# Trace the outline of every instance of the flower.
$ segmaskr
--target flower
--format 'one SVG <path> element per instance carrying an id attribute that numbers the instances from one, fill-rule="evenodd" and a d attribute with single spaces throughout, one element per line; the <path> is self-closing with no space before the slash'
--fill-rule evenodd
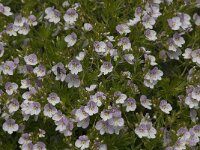
<path id="1" fill-rule="evenodd" d="M 181 21 L 182 20 L 178 17 L 174 17 L 170 19 L 168 19 L 168 24 L 172 30 L 179 30 L 182 24 Z"/>
<path id="2" fill-rule="evenodd" d="M 153 29 L 153 25 L 156 23 L 155 19 L 147 14 L 145 14 L 142 18 L 142 23 L 146 30 L 147 29 Z"/>
<path id="3" fill-rule="evenodd" d="M 82 150 L 83 150 L 89 147 L 89 145 L 90 141 L 86 135 L 81 135 L 83 136 L 78 136 L 80 137 L 76 140 L 75 145 L 76 147 L 81 149 Z"/>
<path id="4" fill-rule="evenodd" d="M 3 124 L 3 130 L 9 133 L 9 134 L 13 134 L 11 133 L 18 131 L 19 127 L 18 124 L 16 124 L 14 119 L 10 119 L 6 120 Z"/>
<path id="5" fill-rule="evenodd" d="M 87 31 L 91 31 L 93 28 L 93 26 L 89 23 L 84 23 L 84 30 Z"/>
<path id="6" fill-rule="evenodd" d="M 147 29 L 147 31 L 146 29 L 144 33 L 146 37 L 146 38 L 151 41 L 153 41 L 157 40 L 156 33 L 154 30 Z"/>
<path id="7" fill-rule="evenodd" d="M 37 58 L 38 57 L 34 54 L 30 54 L 30 55 L 24 57 L 24 61 L 25 61 L 27 65 L 33 65 L 33 66 L 37 64 L 38 63 Z"/>
<path id="8" fill-rule="evenodd" d="M 107 46 L 105 42 L 102 41 L 98 42 L 100 41 L 95 41 L 94 44 L 94 50 L 98 53 L 105 53 L 107 49 Z"/>
<path id="9" fill-rule="evenodd" d="M 50 22 L 52 22 L 56 24 L 59 22 L 60 22 L 60 17 L 61 15 L 59 11 L 55 9 L 53 8 L 55 7 L 49 7 L 45 9 L 45 12 L 46 16 L 44 18 L 48 20 Z"/>
<path id="10" fill-rule="evenodd" d="M 67 44 L 68 47 L 72 47 L 76 42 L 77 40 L 77 36 L 73 31 L 71 34 L 67 35 L 64 39 Z"/>
<path id="11" fill-rule="evenodd" d="M 172 109 L 172 107 L 169 103 L 168 104 L 166 100 L 163 100 L 160 102 L 160 106 L 159 106 L 161 110 L 167 114 L 169 114 Z"/>
<path id="12" fill-rule="evenodd" d="M 57 110 L 54 106 L 50 104 L 46 104 L 44 107 L 44 112 L 43 110 L 44 116 L 50 117 L 50 118 L 54 116 L 52 115 L 55 115 L 57 111 Z"/>
<path id="13" fill-rule="evenodd" d="M 73 24 L 77 21 L 78 17 L 78 14 L 75 9 L 71 8 L 69 8 L 66 12 L 64 16 L 64 19 L 67 24 Z"/>
<path id="14" fill-rule="evenodd" d="M 38 143 L 34 144 L 33 149 L 34 150 L 46 150 L 46 145 L 42 142 L 36 142 Z"/>
<path id="15" fill-rule="evenodd" d="M 0 3 L 0 13 L 4 14 L 5 16 L 9 16 L 13 14 L 14 13 L 10 12 L 11 11 L 10 7 L 6 6 L 4 6 L 4 5 Z"/>
<path id="16" fill-rule="evenodd" d="M 49 103 L 53 105 L 54 106 L 60 102 L 60 99 L 56 93 L 52 92 L 53 93 L 50 93 L 47 99 Z"/>
<path id="17" fill-rule="evenodd" d="M 2 68 L 4 75 L 8 75 L 7 74 L 9 75 L 13 75 L 14 74 L 15 66 L 14 62 L 12 61 L 7 61 L 3 64 Z"/>
<path id="18" fill-rule="evenodd" d="M 115 95 L 113 96 L 118 97 L 116 101 L 116 104 L 123 104 L 126 99 L 127 99 L 127 95 L 122 93 L 119 91 L 118 91 L 113 94 Z"/>
<path id="19" fill-rule="evenodd" d="M 44 77 L 46 74 L 46 70 L 44 66 L 43 65 L 39 65 L 33 69 L 33 74 L 34 72 L 37 76 L 38 77 Z"/>
<path id="20" fill-rule="evenodd" d="M 101 73 L 104 73 L 102 74 L 106 75 L 111 72 L 112 72 L 113 68 L 112 64 L 110 63 L 112 62 L 103 62 L 103 64 L 102 64 L 100 69 Z"/>
<path id="21" fill-rule="evenodd" d="M 131 30 L 130 30 L 128 25 L 126 24 L 120 24 L 116 26 L 116 28 L 117 32 L 121 34 L 121 35 L 124 34 L 126 35 L 127 34 L 131 32 Z"/>
<path id="22" fill-rule="evenodd" d="M 151 100 L 147 99 L 148 98 L 144 95 L 141 95 L 140 100 L 142 106 L 146 108 L 151 110 L 151 104 L 152 106 Z"/>
<path id="23" fill-rule="evenodd" d="M 68 88 L 74 87 L 78 88 L 80 85 L 80 81 L 78 75 L 73 74 L 69 73 L 69 75 L 68 73 L 65 80 L 68 84 Z"/>
<path id="24" fill-rule="evenodd" d="M 68 65 L 68 67 L 71 72 L 71 74 L 75 74 L 76 75 L 83 70 L 82 67 L 82 66 L 79 60 L 75 59 L 73 59 L 73 61 L 72 59 Z"/>
<path id="25" fill-rule="evenodd" d="M 122 37 L 118 42 L 118 46 L 122 46 L 123 51 L 127 50 L 131 50 L 131 44 L 129 38 L 126 37 Z"/>
<path id="26" fill-rule="evenodd" d="M 11 113 L 16 112 L 19 108 L 19 103 L 17 99 L 13 98 L 9 104 L 8 107 L 9 113 Z"/>
<path id="27" fill-rule="evenodd" d="M 84 106 L 84 111 L 90 115 L 91 116 L 97 113 L 98 113 L 98 109 L 97 104 L 93 101 L 89 101 L 85 107 Z"/>
<path id="28" fill-rule="evenodd" d="M 18 87 L 18 85 L 16 83 L 12 82 L 7 82 L 5 85 L 6 92 L 8 95 L 12 95 L 13 93 L 17 91 Z"/>
<path id="29" fill-rule="evenodd" d="M 126 112 L 135 111 L 136 107 L 136 103 L 135 99 L 131 98 L 127 98 L 125 101 L 124 106 L 126 106 Z"/>

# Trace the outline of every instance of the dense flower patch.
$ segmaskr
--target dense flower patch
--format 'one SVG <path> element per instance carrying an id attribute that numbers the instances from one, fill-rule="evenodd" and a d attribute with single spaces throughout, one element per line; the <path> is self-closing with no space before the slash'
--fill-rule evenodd
<path id="1" fill-rule="evenodd" d="M 163 150 L 169 150 L 200 149 L 200 125 L 199 121 L 200 79 L 200 0 L 84 0 L 70 1 L 58 0 L 2 0 L 0 4 L 0 125 L 0 149 L 11 150 L 19 149 L 26 150 L 74 150 L 78 149 L 103 150 Z"/>

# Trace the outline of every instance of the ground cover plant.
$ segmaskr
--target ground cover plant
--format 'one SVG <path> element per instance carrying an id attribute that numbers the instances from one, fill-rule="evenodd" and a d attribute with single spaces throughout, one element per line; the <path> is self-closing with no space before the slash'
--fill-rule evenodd
<path id="1" fill-rule="evenodd" d="M 99 150 L 199 150 L 200 126 L 199 119 L 200 113 L 199 109 L 200 95 L 200 0 L 68 0 L 0 0 L 0 150 L 76 150 L 80 149 Z"/>

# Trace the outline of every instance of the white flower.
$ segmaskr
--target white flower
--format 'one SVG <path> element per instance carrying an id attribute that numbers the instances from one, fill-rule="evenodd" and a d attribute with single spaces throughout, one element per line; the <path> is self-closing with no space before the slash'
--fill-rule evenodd
<path id="1" fill-rule="evenodd" d="M 90 92 L 94 90 L 95 88 L 96 90 L 97 85 L 95 84 L 94 84 L 90 85 L 91 86 L 84 88 L 89 92 Z"/>
<path id="2" fill-rule="evenodd" d="M 69 24 L 73 24 L 77 21 L 78 17 L 78 14 L 75 9 L 71 8 L 69 8 L 66 12 L 64 16 L 64 18 L 65 22 Z"/>
<path id="3" fill-rule="evenodd" d="M 68 84 L 68 88 L 74 87 L 78 88 L 80 85 L 80 81 L 78 75 L 73 74 L 69 73 L 69 75 L 68 73 L 65 80 Z"/>

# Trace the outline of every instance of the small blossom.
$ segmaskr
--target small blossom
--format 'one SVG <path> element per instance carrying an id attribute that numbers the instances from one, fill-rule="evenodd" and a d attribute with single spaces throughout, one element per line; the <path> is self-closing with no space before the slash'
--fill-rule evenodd
<path id="1" fill-rule="evenodd" d="M 135 99 L 131 98 L 127 98 L 125 101 L 124 106 L 126 106 L 126 112 L 135 111 L 136 107 L 136 103 Z"/>
<path id="2" fill-rule="evenodd" d="M 110 63 L 112 62 L 104 62 L 101 66 L 100 70 L 102 74 L 103 73 L 105 75 L 106 75 L 111 72 L 112 72 L 113 68 L 112 64 Z"/>
<path id="3" fill-rule="evenodd" d="M 70 47 L 74 46 L 77 40 L 77 36 L 73 31 L 71 34 L 67 35 L 64 39 L 68 46 L 69 47 Z"/>
<path id="4" fill-rule="evenodd" d="M 87 31 L 91 31 L 93 28 L 93 26 L 89 23 L 84 23 L 84 30 Z"/>
<path id="5" fill-rule="evenodd" d="M 76 140 L 75 145 L 76 147 L 81 149 L 82 150 L 83 150 L 89 147 L 89 145 L 90 141 L 86 135 L 79 136 L 79 139 Z"/>
<path id="6" fill-rule="evenodd" d="M 97 113 L 98 113 L 98 109 L 97 104 L 93 101 L 89 101 L 87 105 L 87 106 L 84 107 L 84 111 L 87 113 L 91 116 Z"/>
<path id="7" fill-rule="evenodd" d="M 151 110 L 151 104 L 152 106 L 151 100 L 147 99 L 148 98 L 144 95 L 143 94 L 140 98 L 141 105 L 146 108 Z"/>
<path id="8" fill-rule="evenodd" d="M 72 59 L 68 65 L 68 67 L 71 72 L 71 73 L 76 75 L 83 70 L 82 67 L 82 66 L 79 60 L 75 59 L 73 59 L 73 61 Z"/>
<path id="9" fill-rule="evenodd" d="M 49 7 L 45 9 L 45 12 L 46 16 L 44 18 L 48 20 L 50 22 L 52 22 L 56 24 L 59 22 L 60 22 L 60 16 L 61 16 L 60 12 L 52 7 Z"/>
<path id="10" fill-rule="evenodd" d="M 54 106 L 50 104 L 46 104 L 44 107 L 44 113 L 43 111 L 44 115 L 44 116 L 51 117 L 49 118 L 53 117 L 53 116 L 57 111 L 57 110 Z"/>
<path id="11" fill-rule="evenodd" d="M 167 114 L 169 114 L 172 109 L 172 107 L 169 103 L 168 104 L 166 100 L 162 100 L 160 103 L 160 109 Z"/>
<path id="12" fill-rule="evenodd" d="M 17 91 L 18 87 L 19 86 L 15 83 L 7 82 L 5 85 L 6 92 L 8 95 L 12 95 L 13 93 Z"/>
<path id="13" fill-rule="evenodd" d="M 75 9 L 71 8 L 69 8 L 66 12 L 64 16 L 64 18 L 65 22 L 69 24 L 73 24 L 77 21 L 78 17 L 78 14 Z"/>
<path id="14" fill-rule="evenodd" d="M 47 99 L 49 103 L 53 105 L 54 106 L 60 102 L 60 99 L 56 93 L 52 92 L 53 93 L 50 93 Z"/>
<path id="15" fill-rule="evenodd" d="M 68 88 L 74 87 L 78 88 L 80 85 L 80 80 L 78 76 L 78 75 L 73 74 L 69 73 L 69 75 L 68 73 L 65 80 L 68 84 Z"/>
<path id="16" fill-rule="evenodd" d="M 14 119 L 10 119 L 6 120 L 3 124 L 3 130 L 9 133 L 9 134 L 13 134 L 11 133 L 18 131 L 19 127 L 18 124 L 16 124 Z"/>
<path id="17" fill-rule="evenodd" d="M 172 19 L 168 19 L 168 24 L 172 30 L 179 30 L 182 24 L 181 25 L 181 21 L 179 17 L 173 17 Z"/>
<path id="18" fill-rule="evenodd" d="M 121 35 L 124 34 L 126 35 L 127 34 L 131 32 L 128 25 L 126 24 L 120 24 L 116 26 L 116 28 L 117 32 L 121 34 Z"/>
<path id="19" fill-rule="evenodd" d="M 24 59 L 27 65 L 33 65 L 33 66 L 37 64 L 38 63 L 37 58 L 38 57 L 34 54 L 30 54 L 30 55 L 24 57 Z"/>

